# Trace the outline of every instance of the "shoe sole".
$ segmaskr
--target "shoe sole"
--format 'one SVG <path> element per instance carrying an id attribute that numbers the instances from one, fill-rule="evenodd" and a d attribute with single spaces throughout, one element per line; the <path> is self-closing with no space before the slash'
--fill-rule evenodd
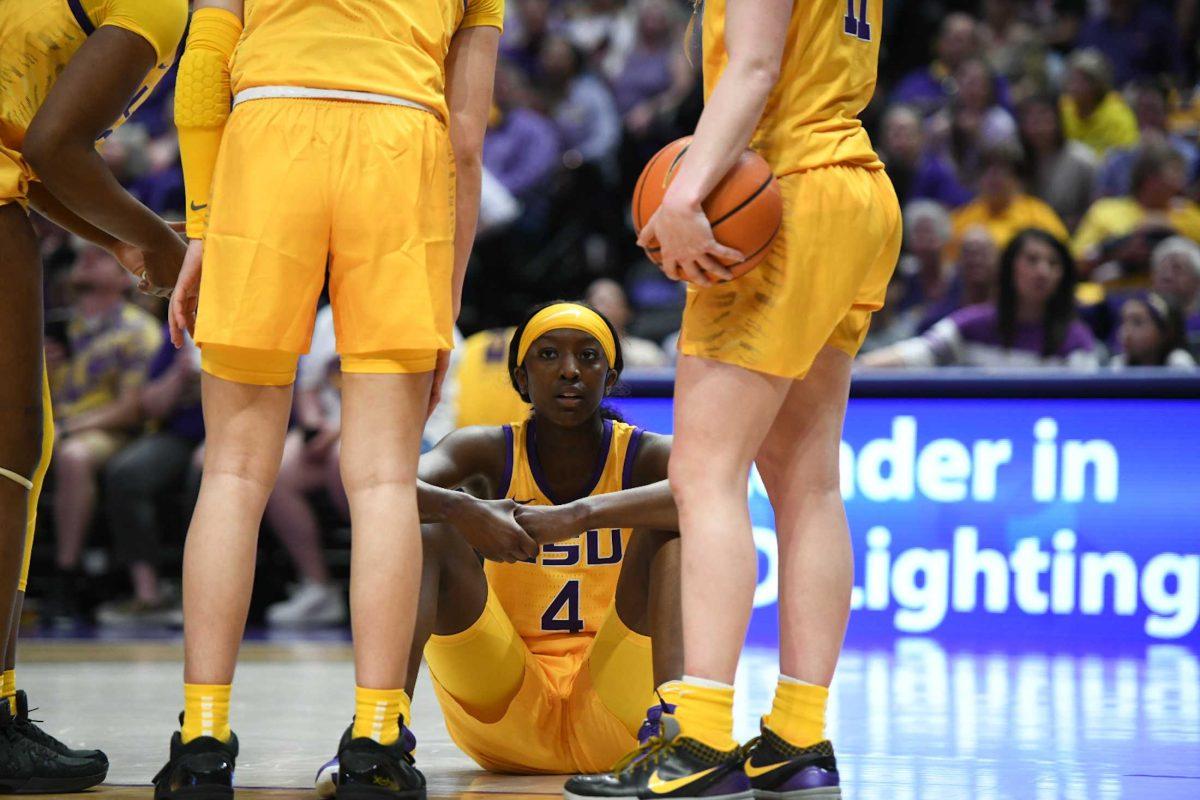
<path id="1" fill-rule="evenodd" d="M 87 776 L 64 778 L 42 778 L 34 777 L 19 781 L 13 781 L 6 779 L 0 779 L 0 794 L 41 794 L 72 793 L 81 792 L 103 782 L 107 775 L 107 769 L 102 772 Z"/>
<path id="2" fill-rule="evenodd" d="M 201 786 L 199 787 L 182 787 L 173 791 L 167 791 L 160 793 L 156 790 L 154 796 L 156 800 L 229 800 L 234 797 L 234 791 L 232 787 L 209 786 Z"/>
<path id="3" fill-rule="evenodd" d="M 812 789 L 783 792 L 775 792 L 760 790 L 754 790 L 755 800 L 841 800 L 842 794 L 839 787 L 822 787 Z"/>
<path id="4" fill-rule="evenodd" d="M 426 789 L 420 789 L 401 791 L 390 790 L 385 788 L 362 785 L 349 784 L 344 786 L 339 786 L 335 797 L 339 800 L 426 800 Z"/>
<path id="5" fill-rule="evenodd" d="M 721 795 L 664 795 L 669 798 L 696 798 L 696 800 L 755 800 L 755 794 L 751 789 L 743 792 Z M 638 800 L 638 795 L 618 796 L 600 796 L 578 795 L 564 790 L 563 795 L 566 800 Z"/>

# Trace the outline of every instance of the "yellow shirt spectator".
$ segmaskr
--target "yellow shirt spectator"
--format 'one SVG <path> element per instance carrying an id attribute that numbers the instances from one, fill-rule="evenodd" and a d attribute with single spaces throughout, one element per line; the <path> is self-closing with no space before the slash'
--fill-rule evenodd
<path id="1" fill-rule="evenodd" d="M 952 217 L 953 232 L 951 246 L 951 257 L 955 257 L 963 235 L 970 228 L 979 225 L 986 229 L 993 239 L 997 248 L 1003 249 L 1016 234 L 1026 228 L 1039 228 L 1045 230 L 1066 243 L 1070 241 L 1069 233 L 1061 219 L 1048 204 L 1034 197 L 1018 193 L 1006 207 L 998 212 L 983 199 L 978 199 L 956 211 Z"/>
<path id="2" fill-rule="evenodd" d="M 522 400 L 512 386 L 508 371 L 508 350 L 514 328 L 481 331 L 467 338 L 462 348 L 462 356 L 457 376 L 458 382 L 456 427 L 477 425 L 500 425 L 526 420 L 530 413 L 530 406 Z"/>
<path id="3" fill-rule="evenodd" d="M 1081 116 L 1074 100 L 1069 96 L 1064 95 L 1060 102 L 1063 128 L 1067 138 L 1079 141 L 1091 147 L 1097 154 L 1103 156 L 1110 148 L 1131 146 L 1139 141 L 1139 130 L 1134 113 L 1116 92 L 1110 91 L 1100 102 L 1092 113 L 1086 117 Z"/>
<path id="4" fill-rule="evenodd" d="M 148 366 L 162 344 L 162 326 L 152 315 L 130 302 L 124 302 L 110 314 L 98 319 L 87 319 L 78 315 L 69 323 L 67 333 L 71 354 L 69 361 L 52 375 L 55 413 L 67 419 L 113 402 L 124 392 L 146 382 Z"/>
<path id="5" fill-rule="evenodd" d="M 1077 258 L 1085 258 L 1095 248 L 1106 240 L 1127 235 L 1147 223 L 1168 226 L 1187 238 L 1200 242 L 1200 206 L 1183 198 L 1177 198 L 1165 214 L 1151 212 L 1140 204 L 1132 197 L 1103 198 L 1094 203 L 1083 218 L 1072 242 L 1072 249 Z"/>

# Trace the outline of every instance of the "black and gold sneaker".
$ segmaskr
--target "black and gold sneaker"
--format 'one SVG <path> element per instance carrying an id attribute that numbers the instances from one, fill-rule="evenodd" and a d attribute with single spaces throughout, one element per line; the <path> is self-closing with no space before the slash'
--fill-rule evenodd
<path id="1" fill-rule="evenodd" d="M 108 767 L 107 759 L 77 758 L 61 753 L 27 735 L 27 728 L 12 714 L 8 703 L 0 701 L 0 794 L 62 794 L 79 792 L 101 783 L 106 778 Z"/>
<path id="2" fill-rule="evenodd" d="M 744 768 L 753 789 L 756 800 L 838 800 L 842 797 L 838 770 L 832 744 L 826 740 L 804 748 L 794 746 L 764 725 L 760 736 L 747 744 Z"/>
<path id="3" fill-rule="evenodd" d="M 183 744 L 181 731 L 176 731 L 170 742 L 170 760 L 153 779 L 155 800 L 230 800 L 234 795 L 233 784 L 236 761 L 239 745 L 236 735 L 232 733 L 229 743 L 213 737 L 202 736 Z"/>
<path id="4" fill-rule="evenodd" d="M 340 742 L 337 758 L 336 796 L 340 800 L 426 800 L 426 784 L 424 776 L 416 767 L 412 750 L 416 739 L 402 734 L 406 729 L 402 718 L 400 724 L 402 736 L 392 745 L 383 745 L 367 737 L 353 738 L 353 724 L 345 732 Z"/>
<path id="5" fill-rule="evenodd" d="M 726 752 L 713 749 L 694 739 L 680 735 L 678 723 L 672 715 L 664 714 L 658 724 L 659 734 L 643 739 L 640 746 L 620 761 L 611 772 L 593 775 L 581 775 L 569 779 L 564 786 L 564 799 L 569 800 L 651 800 L 655 798 L 704 798 L 708 800 L 753 800 L 750 785 L 742 766 L 743 752 L 740 746 Z"/>
<path id="6" fill-rule="evenodd" d="M 109 764 L 107 757 L 102 751 L 94 749 L 73 749 L 40 728 L 29 716 L 28 696 L 24 690 L 17 690 L 15 698 L 16 712 L 15 723 L 19 732 L 32 741 L 67 757 L 93 761 L 97 767 L 97 771 L 107 771 Z"/>

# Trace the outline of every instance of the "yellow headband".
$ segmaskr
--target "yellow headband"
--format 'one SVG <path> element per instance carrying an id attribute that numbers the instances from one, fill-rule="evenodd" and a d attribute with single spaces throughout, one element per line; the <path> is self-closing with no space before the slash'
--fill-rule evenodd
<path id="1" fill-rule="evenodd" d="M 517 353 L 517 365 L 522 364 L 530 347 L 535 340 L 549 331 L 557 329 L 569 329 L 578 330 L 592 335 L 601 345 L 610 366 L 615 367 L 616 345 L 611 330 L 598 313 L 584 306 L 573 303 L 560 303 L 546 307 L 533 316 L 527 324 L 520 340 Z"/>

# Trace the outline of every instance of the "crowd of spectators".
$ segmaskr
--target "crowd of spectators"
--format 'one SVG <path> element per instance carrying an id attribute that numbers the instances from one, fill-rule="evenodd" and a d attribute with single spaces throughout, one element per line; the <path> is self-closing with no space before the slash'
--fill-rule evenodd
<path id="1" fill-rule="evenodd" d="M 1192 368 L 1200 337 L 1200 3 L 1195 0 L 889 0 L 876 98 L 863 116 L 904 209 L 904 246 L 884 308 L 876 314 L 858 368 L 958 365 L 1059 369 Z M 487 140 L 480 230 L 459 325 L 468 342 L 454 356 L 462 379 L 427 435 L 436 439 L 472 407 L 472 386 L 505 384 L 504 333 L 531 304 L 557 297 L 585 297 L 612 318 L 625 344 L 627 365 L 650 368 L 670 365 L 684 297 L 682 287 L 664 279 L 634 245 L 626 202 L 642 166 L 662 145 L 692 130 L 702 107 L 699 41 L 691 0 L 509 0 Z M 104 624 L 178 622 L 177 563 L 204 450 L 196 348 L 173 349 L 163 336 L 161 302 L 136 295 L 113 258 L 39 222 L 46 271 L 47 349 L 59 435 L 50 482 L 43 499 L 33 594 L 49 619 L 74 620 L 94 614 Z M 327 312 L 323 312 L 298 382 L 294 418 L 277 490 L 268 504 L 264 550 L 275 565 L 256 592 L 255 611 L 272 625 L 337 624 L 345 619 L 345 601 L 337 580 L 345 565 L 328 561 L 331 532 L 344 528 L 346 508 L 337 473 L 338 368 Z M 104 156 L 124 185 L 163 216 L 182 219 L 184 192 L 172 120 L 173 73 L 149 102 L 103 146 Z M 296 578 L 290 592 L 275 574 Z"/>

